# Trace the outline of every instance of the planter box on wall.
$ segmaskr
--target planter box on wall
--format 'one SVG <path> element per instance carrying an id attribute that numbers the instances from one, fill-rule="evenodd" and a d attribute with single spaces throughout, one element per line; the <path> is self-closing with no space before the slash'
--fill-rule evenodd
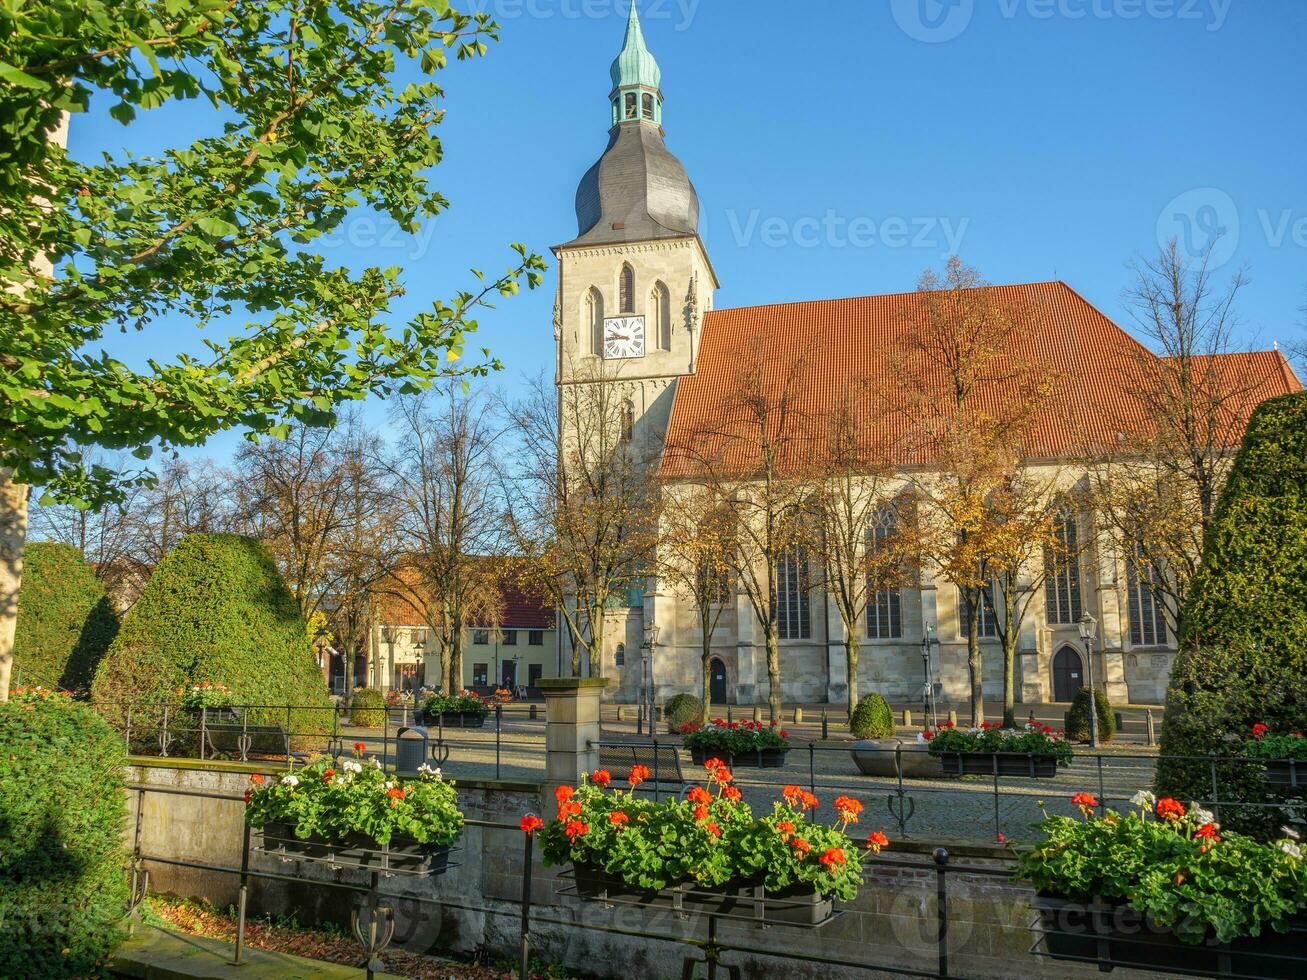
<path id="1" fill-rule="evenodd" d="M 960 753 L 946 752 L 938 755 L 944 775 L 993 775 L 996 759 L 998 775 L 1037 778 L 1054 778 L 1057 772 L 1057 757 L 1005 754 L 973 753 Z"/>
<path id="2" fill-rule="evenodd" d="M 359 867 L 384 872 L 388 871 L 408 875 L 433 877 L 444 874 L 448 867 L 450 847 L 418 843 L 410 838 L 395 836 L 386 847 L 363 835 L 357 833 L 342 841 L 331 841 L 317 836 L 306 839 L 296 837 L 293 825 L 271 822 L 264 827 L 262 849 L 267 852 L 294 858 Z"/>
<path id="3" fill-rule="evenodd" d="M 636 905 L 652 909 L 673 909 L 701 914 L 751 918 L 773 923 L 810 927 L 823 923 L 833 915 L 833 899 L 819 895 L 809 886 L 795 886 L 780 892 L 766 892 L 759 882 L 747 882 L 707 888 L 691 882 L 658 890 L 632 886 L 597 866 L 574 864 L 577 896 L 584 900 Z"/>
<path id="4" fill-rule="evenodd" d="M 1034 929 L 1052 959 L 1096 963 L 1106 973 L 1118 966 L 1177 972 L 1290 980 L 1307 975 L 1307 918 L 1293 919 L 1289 932 L 1280 933 L 1267 928 L 1259 937 L 1246 937 L 1227 944 L 1191 944 L 1182 942 L 1172 933 L 1151 924 L 1143 914 L 1123 905 L 1086 905 L 1051 896 L 1037 895 L 1030 907 L 1040 915 Z"/>
<path id="5" fill-rule="evenodd" d="M 440 727 L 445 728 L 483 728 L 488 715 L 472 712 L 445 712 L 433 714 L 424 710 L 418 713 L 417 724 L 426 726 L 430 728 Z"/>

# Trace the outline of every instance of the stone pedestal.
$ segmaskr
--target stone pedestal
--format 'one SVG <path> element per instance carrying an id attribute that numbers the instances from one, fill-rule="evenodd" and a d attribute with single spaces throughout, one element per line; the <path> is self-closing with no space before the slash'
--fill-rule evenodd
<path id="1" fill-rule="evenodd" d="M 603 678 L 544 678 L 537 683 L 546 700 L 546 805 L 549 811 L 546 817 L 552 817 L 556 809 L 553 787 L 560 785 L 576 786 L 581 774 L 591 772 L 598 768 L 598 749 L 595 744 L 600 738 L 600 708 L 602 695 L 609 682 Z"/>

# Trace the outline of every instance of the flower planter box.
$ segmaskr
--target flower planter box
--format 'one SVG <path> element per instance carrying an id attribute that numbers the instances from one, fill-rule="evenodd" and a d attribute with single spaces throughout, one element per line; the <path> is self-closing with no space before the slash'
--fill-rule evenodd
<path id="1" fill-rule="evenodd" d="M 733 883 L 709 889 L 691 882 L 660 889 L 644 889 L 628 884 L 618 877 L 595 865 L 574 864 L 577 895 L 584 900 L 637 905 L 653 909 L 673 909 L 700 914 L 762 919 L 767 922 L 810 927 L 824 923 L 833 913 L 833 899 L 819 895 L 810 886 L 800 885 L 777 892 L 766 892 L 758 881 Z"/>
<path id="2" fill-rule="evenodd" d="M 474 712 L 443 712 L 438 715 L 438 724 L 445 728 L 484 728 L 487 715 Z M 437 720 L 428 716 L 429 724 L 436 724 Z"/>
<path id="3" fill-rule="evenodd" d="M 270 822 L 263 829 L 263 851 L 287 857 L 359 867 L 378 871 L 432 877 L 444 874 L 448 867 L 450 847 L 420 843 L 410 838 L 394 836 L 388 846 L 380 845 L 370 838 L 358 833 L 340 841 L 332 841 L 316 836 L 305 839 L 296 838 L 293 824 Z"/>
<path id="4" fill-rule="evenodd" d="M 1260 937 L 1246 937 L 1227 944 L 1210 943 L 1197 945 L 1182 942 L 1174 934 L 1151 924 L 1146 916 L 1124 905 L 1086 905 L 1047 895 L 1038 895 L 1030 907 L 1040 915 L 1033 929 L 1043 940 L 1045 951 L 1055 960 L 1097 963 L 1101 972 L 1109 972 L 1117 966 L 1175 972 L 1267 978 L 1273 980 L 1301 977 L 1307 970 L 1307 918 L 1294 919 L 1287 934 L 1265 929 Z"/>
<path id="5" fill-rule="evenodd" d="M 724 756 L 706 749 L 694 748 L 690 750 L 692 761 L 701 767 L 709 758 L 717 758 L 730 768 L 781 768 L 785 763 L 788 748 L 773 747 L 744 753 L 736 756 Z"/>
<path id="6" fill-rule="evenodd" d="M 998 775 L 1037 778 L 1054 778 L 1057 772 L 1057 758 L 1052 756 L 1036 756 L 1009 754 L 968 753 L 945 752 L 938 755 L 944 775 L 993 775 L 996 758 Z"/>
<path id="7" fill-rule="evenodd" d="M 1266 762 L 1267 780 L 1271 785 L 1280 786 L 1294 786 L 1307 789 L 1307 760 L 1276 760 Z"/>

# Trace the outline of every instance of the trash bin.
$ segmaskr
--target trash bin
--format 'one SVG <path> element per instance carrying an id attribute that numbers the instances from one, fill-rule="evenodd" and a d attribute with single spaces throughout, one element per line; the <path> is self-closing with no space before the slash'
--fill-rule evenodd
<path id="1" fill-rule="evenodd" d="M 396 736 L 396 773 L 403 776 L 417 776 L 420 768 L 426 763 L 429 749 L 429 735 L 426 728 L 414 726 L 399 729 Z"/>

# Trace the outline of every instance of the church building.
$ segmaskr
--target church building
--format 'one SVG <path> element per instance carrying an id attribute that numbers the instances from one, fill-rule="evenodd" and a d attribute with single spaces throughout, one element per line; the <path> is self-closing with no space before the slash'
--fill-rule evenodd
<path id="1" fill-rule="evenodd" d="M 577 236 L 554 249 L 559 279 L 556 305 L 557 379 L 560 386 L 592 383 L 598 364 L 619 377 L 632 438 L 643 441 L 668 481 L 694 476 L 661 447 L 686 444 L 722 410 L 735 384 L 741 351 L 762 348 L 781 366 L 816 349 L 798 392 L 805 414 L 815 418 L 831 411 L 840 392 L 893 372 L 889 355 L 922 295 L 915 293 L 716 310 L 713 299 L 719 283 L 699 230 L 700 202 L 685 168 L 665 145 L 662 73 L 647 46 L 633 1 L 623 46 L 611 69 L 609 142 L 598 162 L 583 176 L 576 194 Z M 1078 624 L 1086 612 L 1096 620 L 1092 673 L 1115 704 L 1159 704 L 1165 694 L 1176 642 L 1151 593 L 1112 549 L 1086 543 L 1032 605 L 1022 636 L 1016 688 L 1018 700 L 1031 703 L 1069 700 L 1085 682 L 1088 664 Z M 1088 440 L 1111 446 L 1127 395 L 1123 390 L 1144 351 L 1136 341 L 1062 281 L 995 287 L 996 294 L 1038 312 L 1038 334 L 1022 340 L 1029 354 L 1068 380 L 1058 393 L 1057 424 L 1042 427 L 1029 465 L 1065 469 L 1068 487 L 1085 477 L 1063 461 Z M 941 703 L 965 704 L 969 694 L 966 625 L 956 587 L 931 568 L 922 568 L 916 587 L 882 592 L 870 603 L 860 629 L 859 687 L 899 703 L 920 703 L 926 670 Z M 701 638 L 693 604 L 652 575 L 644 589 L 633 590 L 628 607 L 611 611 L 602 663 L 615 700 L 637 702 L 648 677 L 660 702 L 680 691 L 699 691 Z M 816 576 L 789 568 L 777 576 L 784 700 L 788 703 L 839 703 L 845 699 L 844 626 Z M 740 594 L 725 599 L 711 660 L 714 703 L 765 704 L 769 686 L 763 637 L 749 601 Z M 1246 383 L 1245 411 L 1265 398 L 1302 389 L 1281 353 L 1229 355 L 1228 371 Z M 1002 697 L 1002 661 L 989 615 L 981 616 L 986 697 Z M 1079 514 L 1060 533 L 1094 539 L 1093 515 Z"/>

